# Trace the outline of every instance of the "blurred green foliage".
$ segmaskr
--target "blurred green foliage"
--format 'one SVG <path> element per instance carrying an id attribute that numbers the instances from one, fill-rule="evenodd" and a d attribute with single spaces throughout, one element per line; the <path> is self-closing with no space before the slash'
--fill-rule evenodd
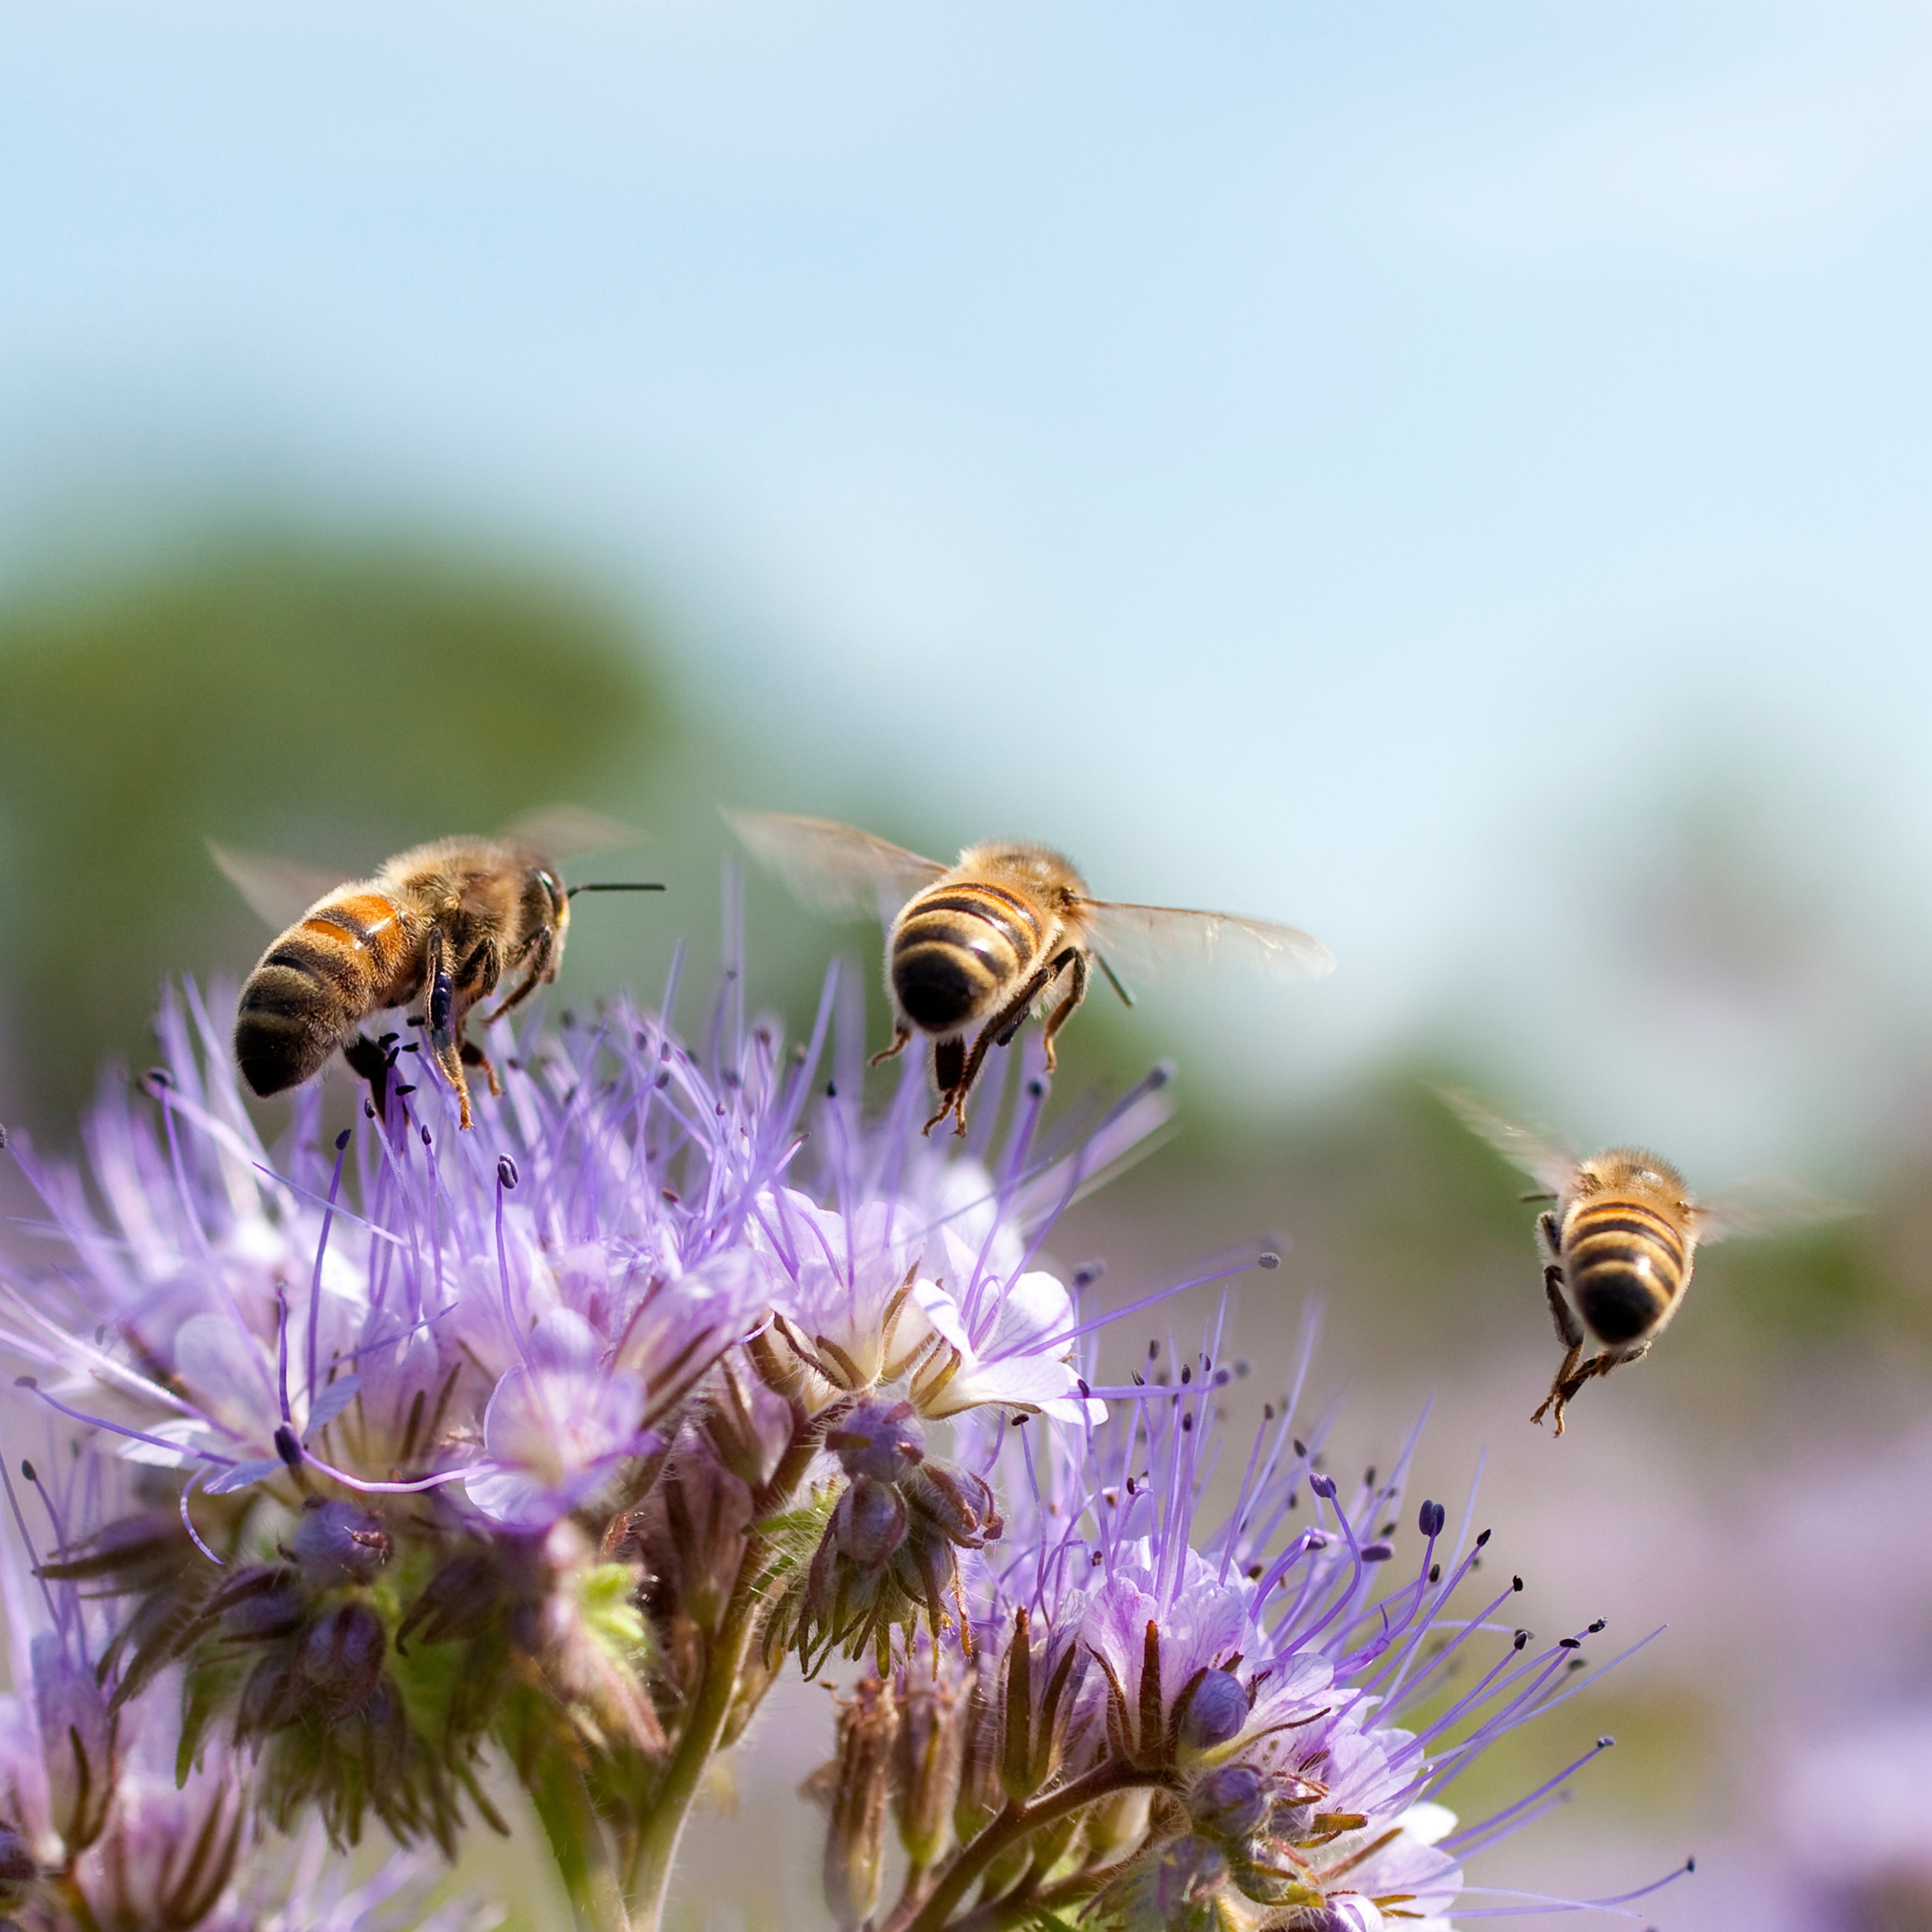
<path id="1" fill-rule="evenodd" d="M 519 811 L 559 800 L 600 803 L 669 727 L 638 639 L 616 613 L 542 574 L 460 553 L 277 540 L 233 544 L 158 574 L 0 613 L 0 986 L 4 986 L 8 1115 L 32 1117 L 62 1136 L 104 1054 L 140 1060 L 160 982 L 181 973 L 245 972 L 266 938 L 208 859 L 206 838 L 351 872 L 427 837 L 496 830 Z"/>

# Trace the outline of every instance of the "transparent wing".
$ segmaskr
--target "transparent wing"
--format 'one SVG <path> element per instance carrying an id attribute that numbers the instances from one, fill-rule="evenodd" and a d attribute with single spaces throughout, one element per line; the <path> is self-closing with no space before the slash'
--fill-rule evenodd
<path id="1" fill-rule="evenodd" d="M 1774 1235 L 1844 1218 L 1864 1211 L 1851 1204 L 1796 1180 L 1776 1179 L 1732 1186 L 1695 1203 L 1699 1241 L 1706 1244 L 1727 1238 Z"/>
<path id="2" fill-rule="evenodd" d="M 851 826 L 810 817 L 728 810 L 722 815 L 754 857 L 784 880 L 801 902 L 815 910 L 836 916 L 878 913 L 887 923 L 906 901 L 948 868 Z"/>
<path id="3" fill-rule="evenodd" d="M 1331 970 L 1335 962 L 1326 947 L 1306 933 L 1289 926 L 1219 913 L 1090 899 L 1083 903 L 1098 952 L 1115 964 L 1126 965 L 1130 974 L 1154 979 L 1172 966 L 1234 964 L 1282 978 L 1317 976 Z"/>
<path id="4" fill-rule="evenodd" d="M 642 844 L 648 836 L 635 827 L 592 809 L 562 802 L 541 806 L 520 814 L 505 827 L 502 836 L 507 840 L 543 858 L 558 862 Z"/>
<path id="5" fill-rule="evenodd" d="M 1561 1193 L 1574 1178 L 1579 1163 L 1577 1156 L 1552 1136 L 1517 1126 L 1498 1116 L 1466 1092 L 1438 1087 L 1436 1094 L 1468 1129 L 1493 1147 L 1509 1161 L 1552 1192 Z"/>
<path id="6" fill-rule="evenodd" d="M 310 906 L 346 882 L 351 875 L 344 872 L 302 866 L 274 856 L 227 848 L 210 839 L 205 842 L 216 866 L 237 889 L 248 904 L 272 928 L 280 932 L 296 923 Z"/>

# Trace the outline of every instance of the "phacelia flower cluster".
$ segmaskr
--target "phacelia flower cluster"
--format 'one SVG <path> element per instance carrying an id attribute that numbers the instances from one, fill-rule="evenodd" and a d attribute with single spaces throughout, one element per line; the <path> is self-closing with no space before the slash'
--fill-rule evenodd
<path id="1" fill-rule="evenodd" d="M 682 1822 L 766 1688 L 793 1660 L 855 1672 L 838 1706 L 827 1814 L 826 1889 L 842 1926 L 1441 1927 L 1466 1896 L 1461 1861 L 1555 1797 L 1460 1831 L 1437 1794 L 1495 1736 L 1566 1693 L 1577 1660 L 1497 1621 L 1509 1592 L 1463 1610 L 1478 1556 L 1425 1502 L 1402 1581 L 1396 1534 L 1401 1474 L 1346 1497 L 1275 1414 L 1225 1520 L 1205 1514 L 1227 1372 L 1210 1349 L 1185 1364 L 1102 1387 L 1082 1277 L 1064 1279 L 1047 1257 L 1055 1216 L 1134 1154 L 1166 1117 L 1165 1072 L 1049 1125 L 1044 1078 L 1022 1076 L 964 1144 L 920 1131 L 928 1110 L 915 1070 L 882 1113 L 863 1107 L 862 1011 L 830 978 L 808 1037 L 747 1024 L 730 970 L 694 1043 L 664 1018 L 615 1004 L 588 1023 L 490 1043 L 505 1090 L 459 1132 L 454 1100 L 411 1036 L 362 1043 L 356 1118 L 339 1133 L 322 1121 L 342 1088 L 303 1090 L 286 1135 L 266 1144 L 231 1070 L 224 1004 L 191 990 L 164 1008 L 161 1064 L 136 1083 L 110 1082 L 89 1119 L 82 1170 L 45 1166 L 16 1138 L 14 1152 L 44 1204 L 38 1258 L 7 1262 L 0 1340 L 68 1472 L 8 1608 L 15 1634 L 35 1629 L 8 1712 L 0 1908 L 24 1924 L 296 1928 L 290 1900 L 319 1894 L 320 1846 L 352 1844 L 371 1822 L 445 1853 L 496 1822 L 484 1774 L 508 1766 L 530 1794 L 581 1925 L 658 1924 Z M 407 1894 L 343 1894 L 329 1924 L 381 1923 Z M 287 1834 L 306 1891 L 263 1892 L 256 1876 Z M 112 1893 L 169 1903 L 160 1920 L 128 1916 Z M 1205 1272 L 1273 1262 L 1252 1246 Z"/>

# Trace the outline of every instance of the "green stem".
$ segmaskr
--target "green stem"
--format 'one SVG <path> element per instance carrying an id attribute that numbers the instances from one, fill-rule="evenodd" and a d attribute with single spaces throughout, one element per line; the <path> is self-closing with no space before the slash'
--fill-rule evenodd
<path id="1" fill-rule="evenodd" d="M 1031 1832 L 1072 1811 L 1132 1786 L 1165 1783 L 1161 1775 L 1136 1771 L 1133 1768 L 1108 1761 L 1027 1806 L 1010 1802 L 952 1862 L 942 1879 L 904 1928 L 904 1932 L 944 1932 L 954 1910 L 971 1886 L 1004 1852 Z"/>
<path id="2" fill-rule="evenodd" d="M 630 1904 L 632 1932 L 659 1932 L 669 1882 L 682 1832 L 733 1710 L 744 1662 L 763 1604 L 755 1587 L 770 1558 L 770 1545 L 755 1531 L 748 1540 L 723 1619 L 708 1646 L 698 1688 L 689 1706 L 670 1760 L 643 1820 L 624 1888 Z M 818 1445 L 818 1427 L 807 1424 L 800 1431 L 772 1478 L 755 1501 L 757 1516 L 766 1517 L 787 1502 L 802 1479 Z"/>
<path id="3" fill-rule="evenodd" d="M 526 1786 L 549 1844 L 580 1932 L 628 1932 L 628 1920 L 602 1824 L 580 1771 L 560 1753 L 553 1752 Z"/>

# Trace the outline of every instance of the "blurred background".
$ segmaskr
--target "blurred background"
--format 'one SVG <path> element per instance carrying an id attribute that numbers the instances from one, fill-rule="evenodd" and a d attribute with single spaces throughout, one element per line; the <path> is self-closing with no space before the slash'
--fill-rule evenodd
<path id="1" fill-rule="evenodd" d="M 0 7 L 0 1118 L 63 1144 L 104 1064 L 141 1065 L 162 980 L 244 974 L 266 938 L 206 859 L 205 838 L 358 872 L 404 844 L 568 799 L 652 834 L 595 867 L 669 883 L 667 899 L 583 902 L 554 1007 L 660 981 L 678 936 L 715 962 L 724 802 L 844 817 L 939 856 L 998 830 L 1065 845 L 1102 895 L 1243 910 L 1306 926 L 1340 961 L 1313 986 L 1178 980 L 1126 1014 L 1102 995 L 1067 1035 L 1062 1092 L 1179 1060 L 1181 1130 L 1132 1184 L 1080 1209 L 1065 1258 L 1106 1254 L 1114 1294 L 1264 1226 L 1290 1238 L 1288 1264 L 1238 1312 L 1245 1352 L 1279 1364 L 1308 1298 L 1328 1309 L 1317 1396 L 1343 1402 L 1336 1453 L 1384 1462 L 1432 1391 L 1420 1488 L 1457 1495 L 1485 1452 L 1484 1509 L 1542 1626 L 1671 1627 L 1601 1694 L 1525 1737 L 1493 1778 L 1531 1783 L 1605 1730 L 1621 1738 L 1570 1807 L 1484 1862 L 1488 1882 L 1615 1892 L 1697 1852 L 1696 1877 L 1639 1908 L 1660 1928 L 1932 1928 L 1932 1558 L 1917 1526 L 1932 1468 L 1932 15 L 1904 4 L 1014 5 L 678 4 Z M 1652 1360 L 1584 1394 L 1561 1444 L 1528 1424 L 1556 1358 L 1516 1179 L 1430 1097 L 1431 1079 L 1467 1083 L 1584 1144 L 1652 1142 L 1704 1186 L 1785 1174 L 1858 1204 L 1858 1217 L 1700 1257 L 1696 1294 Z M 806 1699 L 769 1720 L 762 1772 L 706 1827 L 682 1908 L 692 1931 L 797 1923 L 814 1858 L 802 1806 L 748 1870 L 742 1832 L 816 1759 L 823 1713 Z M 753 990 L 797 1023 L 832 948 L 878 962 L 878 934 L 820 927 L 751 880 Z"/>

